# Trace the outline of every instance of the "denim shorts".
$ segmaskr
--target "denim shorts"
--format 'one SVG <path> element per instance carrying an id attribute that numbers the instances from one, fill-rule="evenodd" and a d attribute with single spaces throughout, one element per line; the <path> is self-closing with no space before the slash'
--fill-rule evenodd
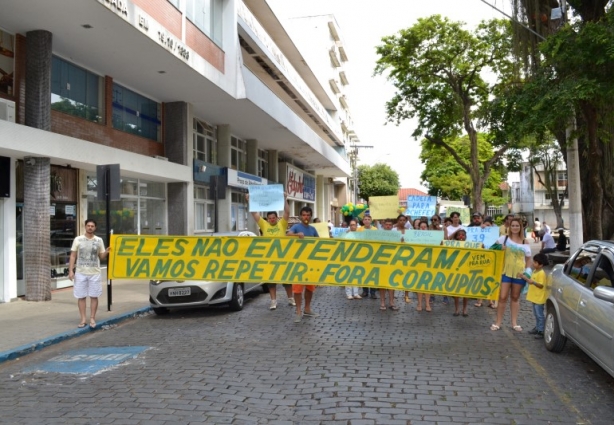
<path id="1" fill-rule="evenodd" d="M 517 285 L 523 285 L 523 287 L 526 283 L 523 279 L 519 278 L 514 278 L 506 275 L 502 275 L 501 283 L 509 283 Z"/>

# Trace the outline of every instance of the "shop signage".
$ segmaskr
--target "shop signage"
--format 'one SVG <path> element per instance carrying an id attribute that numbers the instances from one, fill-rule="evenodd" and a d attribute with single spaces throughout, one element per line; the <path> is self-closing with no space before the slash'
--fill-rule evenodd
<path id="1" fill-rule="evenodd" d="M 109 8 L 117 13 L 126 17 L 128 17 L 128 1 L 126 0 L 105 0 L 105 5 Z"/>
<path id="2" fill-rule="evenodd" d="M 300 170 L 289 164 L 286 164 L 286 191 L 289 197 L 296 199 L 315 202 L 315 177 Z"/>
<path id="3" fill-rule="evenodd" d="M 247 188 L 253 185 L 264 185 L 268 184 L 267 179 L 257 176 L 253 175 L 243 172 L 228 168 L 227 173 L 228 180 L 226 185 L 234 187 Z"/>

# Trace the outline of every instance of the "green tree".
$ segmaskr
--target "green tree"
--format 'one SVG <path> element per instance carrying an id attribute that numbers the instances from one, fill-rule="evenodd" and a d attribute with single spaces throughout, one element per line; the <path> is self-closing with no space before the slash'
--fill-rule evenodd
<path id="1" fill-rule="evenodd" d="M 359 197 L 367 200 L 372 196 L 383 196 L 396 195 L 400 187 L 398 173 L 386 164 L 381 163 L 377 163 L 372 166 L 362 165 L 358 166 L 359 184 Z"/>
<path id="2" fill-rule="evenodd" d="M 382 38 L 383 44 L 377 47 L 379 57 L 375 70 L 376 74 L 386 74 L 398 90 L 387 104 L 388 120 L 397 123 L 413 117 L 418 121 L 413 137 L 427 139 L 430 143 L 446 150 L 471 178 L 472 203 L 476 211 L 484 212 L 483 189 L 493 169 L 508 149 L 513 147 L 508 141 L 493 137 L 488 139 L 492 149 L 492 155 L 488 159 L 481 161 L 479 155 L 478 132 L 487 125 L 483 120 L 490 105 L 490 100 L 507 84 L 515 78 L 515 66 L 511 52 L 511 34 L 509 22 L 499 20 L 483 21 L 475 30 L 468 30 L 461 24 L 436 15 L 419 20 L 417 24 L 394 35 Z M 455 140 L 463 133 L 467 135 L 469 143 L 469 155 L 465 157 L 458 154 L 450 142 Z M 483 77 L 487 73 L 497 81 L 493 83 Z"/>
<path id="3" fill-rule="evenodd" d="M 574 13 L 573 23 L 553 29 L 551 25 L 541 25 L 535 17 L 534 10 L 540 9 L 541 15 L 550 16 L 551 2 L 544 0 L 510 0 L 514 7 L 515 18 L 539 33 L 539 37 L 519 26 L 515 26 L 515 49 L 525 61 L 525 68 L 531 72 L 526 83 L 515 95 L 516 110 L 526 108 L 527 114 L 521 114 L 510 121 L 509 127 L 521 128 L 539 135 L 549 131 L 556 136 L 561 150 L 565 156 L 569 145 L 564 131 L 574 117 L 577 125 L 578 150 L 582 163 L 590 162 L 590 167 L 580 167 L 580 178 L 582 202 L 584 235 L 585 239 L 614 238 L 614 176 L 611 172 L 614 165 L 614 102 L 614 80 L 611 75 L 614 68 L 614 11 L 608 7 L 609 0 L 567 0 Z"/>
<path id="4" fill-rule="evenodd" d="M 453 156 L 445 149 L 432 143 L 427 139 L 423 139 L 421 143 L 422 147 L 420 158 L 425 167 L 421 177 L 424 185 L 429 188 L 429 194 L 453 200 L 459 200 L 466 196 L 470 196 L 472 191 L 472 183 L 471 178 L 464 168 L 460 166 Z M 506 170 L 501 164 L 497 164 L 492 170 L 482 190 L 482 195 L 485 205 L 499 206 L 506 203 L 499 186 L 506 174 Z M 478 138 L 478 156 L 480 163 L 488 160 L 493 155 L 492 146 L 488 143 L 486 135 L 479 133 Z M 464 136 L 449 142 L 450 146 L 463 158 L 467 160 L 470 154 L 470 144 L 468 136 Z"/>

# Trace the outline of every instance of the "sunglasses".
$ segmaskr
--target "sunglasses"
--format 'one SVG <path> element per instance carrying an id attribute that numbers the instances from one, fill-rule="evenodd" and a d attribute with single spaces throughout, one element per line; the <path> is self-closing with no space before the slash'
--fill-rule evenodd
<path id="1" fill-rule="evenodd" d="M 438 218 L 433 217 L 432 219 L 431 217 L 431 221 L 440 221 L 440 219 Z"/>

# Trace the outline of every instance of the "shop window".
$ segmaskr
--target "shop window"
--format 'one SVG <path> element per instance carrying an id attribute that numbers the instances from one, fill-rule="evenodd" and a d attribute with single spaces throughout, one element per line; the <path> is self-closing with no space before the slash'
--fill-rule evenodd
<path id="1" fill-rule="evenodd" d="M 258 149 L 258 176 L 261 177 L 265 178 L 269 179 L 269 176 L 268 151 Z"/>
<path id="2" fill-rule="evenodd" d="M 10 96 L 13 96 L 14 56 L 14 36 L 0 29 L 0 92 L 4 93 Z"/>
<path id="3" fill-rule="evenodd" d="M 111 228 L 115 234 L 167 234 L 166 189 L 166 184 L 130 178 L 122 178 L 120 183 L 121 187 L 121 201 L 111 201 Z M 88 217 L 96 220 L 98 224 L 96 233 L 100 236 L 106 235 L 106 201 L 97 201 L 96 196 L 97 179 L 95 175 L 87 175 L 88 203 Z"/>
<path id="4" fill-rule="evenodd" d="M 215 127 L 208 125 L 208 124 L 197 119 L 193 119 L 193 150 L 194 158 L 203 161 L 216 165 L 217 143 L 216 136 L 215 138 L 216 131 Z"/>
<path id="5" fill-rule="evenodd" d="M 194 189 L 195 209 L 195 223 L 194 228 L 195 232 L 215 232 L 215 202 L 210 197 L 210 190 L 208 186 L 195 185 Z"/>
<path id="6" fill-rule="evenodd" d="M 132 91 L 117 84 L 113 84 L 112 111 L 112 124 L 114 128 L 123 131 L 160 142 L 161 140 L 161 104 L 154 101 Z"/>
<path id="7" fill-rule="evenodd" d="M 222 44 L 222 20 L 223 0 L 186 0 L 186 15 L 189 20 L 220 47 Z"/>
<path id="8" fill-rule="evenodd" d="M 231 138 L 231 161 L 230 168 L 240 171 L 246 171 L 246 142 L 233 136 Z"/>
<path id="9" fill-rule="evenodd" d="M 104 123 L 103 102 L 103 79 L 99 76 L 77 66 L 54 55 L 52 59 L 51 82 L 51 109 L 72 115 L 93 122 L 100 123 Z"/>
<path id="10" fill-rule="evenodd" d="M 241 192 L 237 192 L 233 191 L 231 194 L 231 231 L 242 231 L 247 230 L 248 209 L 245 203 L 245 194 Z"/>

